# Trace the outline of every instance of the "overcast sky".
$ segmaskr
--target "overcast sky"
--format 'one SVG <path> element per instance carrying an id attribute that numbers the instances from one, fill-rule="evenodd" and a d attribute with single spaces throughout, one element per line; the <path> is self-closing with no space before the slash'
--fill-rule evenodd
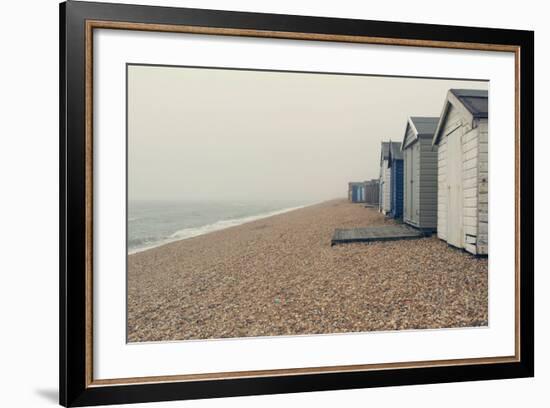
<path id="1" fill-rule="evenodd" d="M 173 67 L 128 66 L 128 200 L 214 200 L 273 199 L 314 201 L 347 196 L 347 182 L 378 178 L 380 141 L 402 141 L 408 116 L 440 116 L 447 89 L 452 88 L 488 89 L 488 82 L 316 74 L 309 74 Z"/>

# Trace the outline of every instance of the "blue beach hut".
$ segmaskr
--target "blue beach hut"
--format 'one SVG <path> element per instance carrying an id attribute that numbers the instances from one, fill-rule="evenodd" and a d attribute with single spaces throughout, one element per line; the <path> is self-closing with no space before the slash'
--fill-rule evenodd
<path id="1" fill-rule="evenodd" d="M 388 166 L 391 170 L 390 197 L 390 211 L 389 215 L 392 217 L 401 219 L 403 216 L 403 153 L 401 149 L 401 143 L 397 142 L 390 142 Z"/>
<path id="2" fill-rule="evenodd" d="M 348 198 L 351 202 L 356 203 L 360 203 L 365 202 L 365 182 L 350 182 L 348 185 Z"/>

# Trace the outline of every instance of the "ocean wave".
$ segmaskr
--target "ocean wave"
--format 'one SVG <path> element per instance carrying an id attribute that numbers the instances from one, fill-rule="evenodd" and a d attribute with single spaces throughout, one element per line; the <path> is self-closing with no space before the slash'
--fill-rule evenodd
<path id="1" fill-rule="evenodd" d="M 254 221 L 281 214 L 309 206 L 310 204 L 305 205 L 278 210 L 272 211 L 265 213 L 237 218 L 222 220 L 202 226 L 185 228 L 177 231 L 170 235 L 153 243 L 149 241 L 149 239 L 140 240 L 144 245 L 128 250 L 128 254 L 133 254 L 164 245 L 173 242 L 191 238 L 222 230 Z"/>

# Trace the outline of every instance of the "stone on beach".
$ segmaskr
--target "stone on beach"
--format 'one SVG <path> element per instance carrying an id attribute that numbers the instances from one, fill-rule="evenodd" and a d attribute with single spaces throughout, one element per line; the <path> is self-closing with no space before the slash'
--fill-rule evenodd
<path id="1" fill-rule="evenodd" d="M 331 247 L 330 240 L 335 228 L 355 228 L 393 223 L 374 209 L 342 200 L 334 200 L 155 248 L 128 256 L 128 340 L 132 342 L 354 332 L 414 329 L 484 326 L 488 324 L 488 261 L 450 247 L 435 237 L 414 240 L 349 244 Z"/>

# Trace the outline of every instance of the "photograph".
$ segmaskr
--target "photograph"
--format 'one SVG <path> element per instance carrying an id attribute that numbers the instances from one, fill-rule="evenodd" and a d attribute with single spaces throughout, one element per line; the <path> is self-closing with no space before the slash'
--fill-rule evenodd
<path id="1" fill-rule="evenodd" d="M 534 183 L 534 32 L 512 22 L 483 20 L 494 10 L 462 7 L 463 20 L 448 20 L 453 13 L 415 12 L 431 18 L 423 23 L 389 12 L 384 19 L 366 13 L 341 17 L 312 13 L 265 12 L 252 5 L 249 11 L 71 1 L 59 5 L 59 326 L 59 402 L 65 407 L 307 393 L 423 385 L 534 377 Z"/>
<path id="2" fill-rule="evenodd" d="M 126 342 L 133 343 L 208 340 L 272 336 L 335 335 L 346 333 L 464 328 L 480 331 L 488 327 L 489 185 L 488 117 L 490 80 L 482 78 L 442 78 L 327 72 L 286 71 L 202 66 L 157 65 L 127 62 L 126 67 Z"/>

